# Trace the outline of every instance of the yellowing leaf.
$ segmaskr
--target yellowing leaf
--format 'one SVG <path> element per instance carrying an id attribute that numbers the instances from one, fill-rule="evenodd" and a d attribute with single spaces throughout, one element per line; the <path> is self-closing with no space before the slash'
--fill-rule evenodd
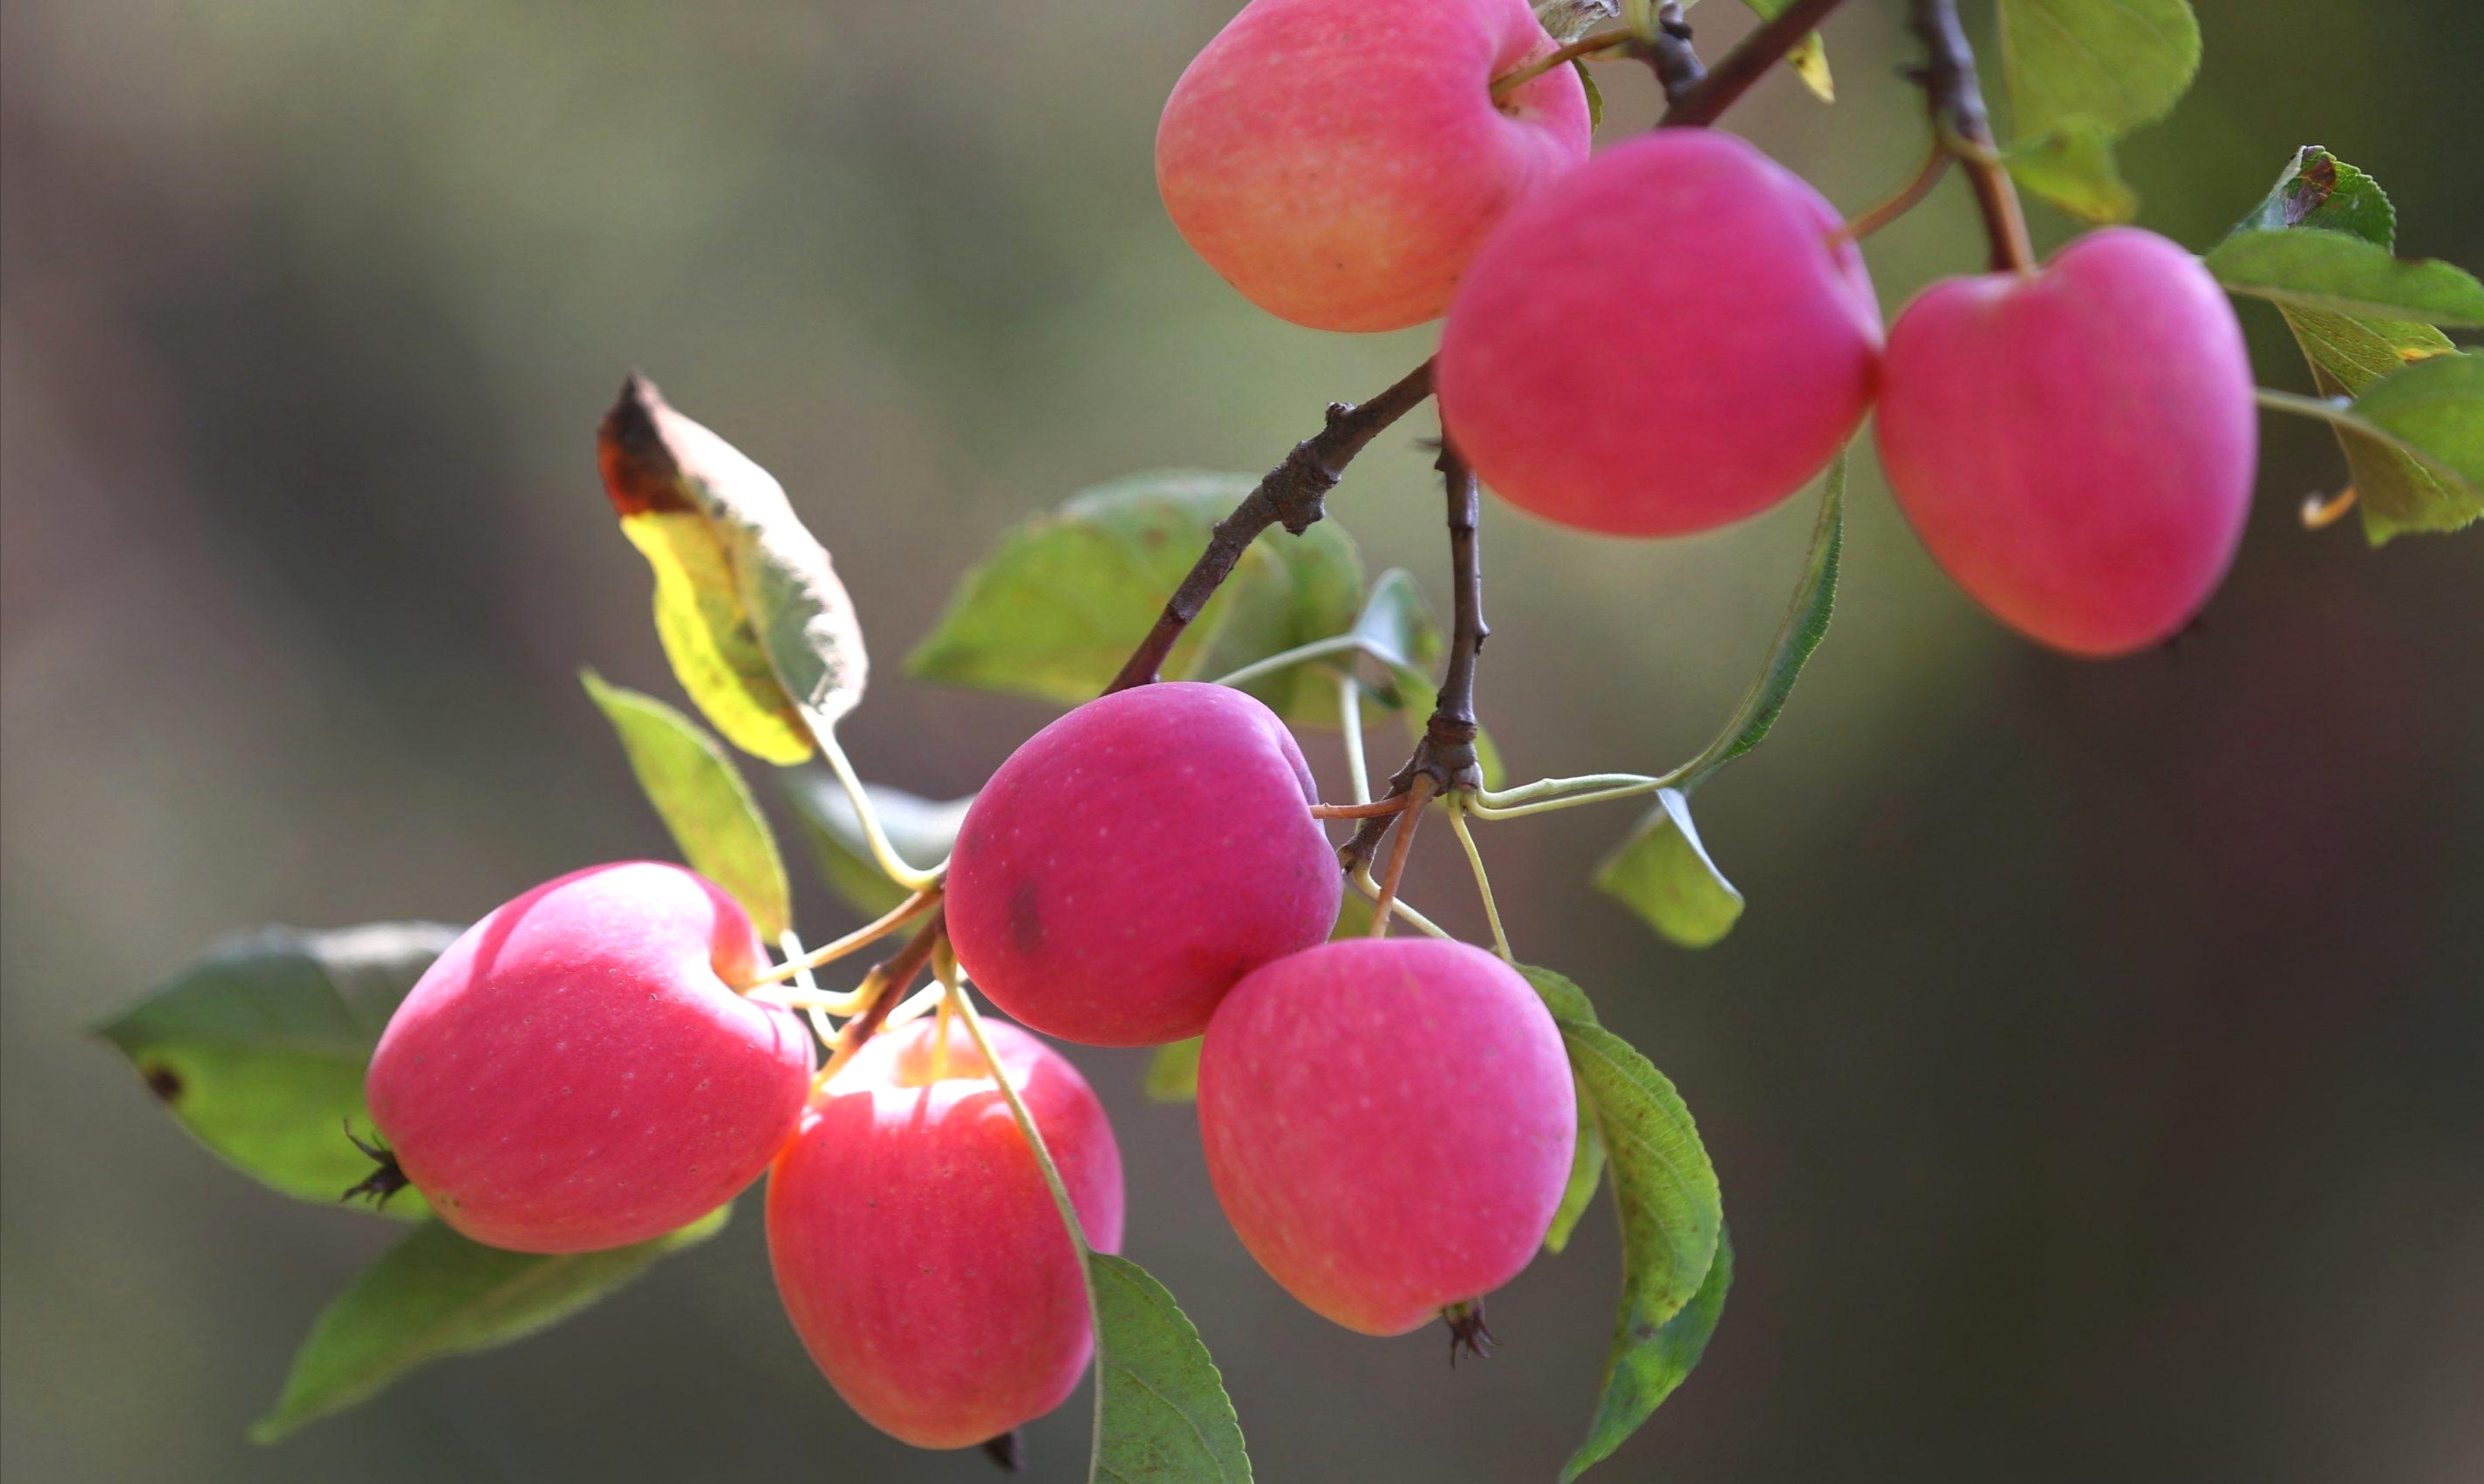
<path id="1" fill-rule="evenodd" d="M 778 481 L 721 438 L 672 409 L 652 383 L 633 376 L 601 427 L 597 448 L 607 492 L 628 536 L 649 560 L 656 577 L 656 620 L 660 636 L 683 688 L 722 735 L 755 756 L 783 765 L 796 762 L 861 699 L 869 666 L 853 609 L 824 549 L 800 523 Z"/>

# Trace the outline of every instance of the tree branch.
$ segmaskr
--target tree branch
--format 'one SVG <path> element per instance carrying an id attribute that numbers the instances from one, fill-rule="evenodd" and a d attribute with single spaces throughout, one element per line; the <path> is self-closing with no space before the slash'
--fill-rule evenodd
<path id="1" fill-rule="evenodd" d="M 1697 83 L 1676 97 L 1668 87 L 1668 107 L 1658 126 L 1706 125 L 1714 122 L 1735 101 L 1822 21 L 1843 0 L 1796 0 L 1746 37 Z"/>
<path id="2" fill-rule="evenodd" d="M 1165 659 L 1256 537 L 1270 526 L 1281 525 L 1297 536 L 1324 516 L 1324 496 L 1337 484 L 1347 464 L 1379 434 L 1432 394 L 1432 363 L 1428 360 L 1365 404 L 1332 403 L 1320 434 L 1299 443 L 1215 528 L 1210 543 L 1168 603 L 1148 634 L 1107 688 L 1106 694 L 1156 681 Z"/>
<path id="3" fill-rule="evenodd" d="M 1444 477 L 1452 569 L 1452 628 L 1447 664 L 1432 715 L 1407 763 L 1390 780 L 1387 798 L 1404 800 L 1401 808 L 1365 816 L 1338 856 L 1348 870 L 1368 862 L 1391 824 L 1410 834 L 1425 800 L 1431 796 L 1480 790 L 1483 783 L 1476 744 L 1479 730 L 1473 700 L 1477 659 L 1490 629 L 1483 616 L 1478 530 L 1480 497 L 1478 480 L 1450 441 L 1444 424 L 1442 449 L 1435 466 Z"/>
<path id="4" fill-rule="evenodd" d="M 1670 112 L 1705 81 L 1708 74 L 1692 46 L 1693 33 L 1679 0 L 1663 0 L 1657 12 L 1658 35 L 1642 43 L 1642 54 L 1656 74 Z"/>
<path id="5" fill-rule="evenodd" d="M 1925 88 L 1936 134 L 1958 159 L 1972 183 L 1992 247 L 1990 265 L 1993 271 L 2033 272 L 2034 258 L 2024 217 L 2006 167 L 2000 162 L 1970 47 L 1960 24 L 1954 0 L 1912 0 L 1911 27 L 1927 48 L 1928 60 L 1913 76 Z"/>

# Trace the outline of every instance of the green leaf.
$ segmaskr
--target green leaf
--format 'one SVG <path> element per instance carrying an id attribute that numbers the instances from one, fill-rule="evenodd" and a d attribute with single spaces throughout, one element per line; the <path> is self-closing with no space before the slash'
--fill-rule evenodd
<path id="1" fill-rule="evenodd" d="M 1605 108 L 1604 99 L 1601 91 L 1584 60 L 1574 58 L 1570 65 L 1580 82 L 1588 109 L 1591 133 L 1601 125 Z"/>
<path id="2" fill-rule="evenodd" d="M 1590 1098 L 1580 1083 L 1577 1093 L 1578 1122 L 1573 1164 L 1558 1206 L 1543 1240 L 1546 1250 L 1557 1255 L 1565 1250 L 1577 1226 L 1600 1185 L 1607 1158 Z"/>
<path id="3" fill-rule="evenodd" d="M 2016 134 L 2024 139 L 2085 129 L 2111 138 L 2164 117 L 2187 90 L 2200 59 L 2200 36 L 2187 0 L 1999 0 L 2000 40 Z"/>
<path id="4" fill-rule="evenodd" d="M 1645 1406 L 1641 1418 L 1670 1395 L 1699 1363 L 1720 1318 L 1733 1275 L 1734 1254 L 1729 1232 L 1720 1225 L 1715 1255 L 1700 1286 L 1688 1304 L 1634 1349 L 1631 1359 L 1633 1407 Z M 1568 1461 L 1561 1475 L 1562 1484 L 1570 1484 L 1594 1464 L 1608 1456 L 1635 1428 L 1635 1423 L 1610 1436 L 1600 1426 L 1587 1444 Z"/>
<path id="5" fill-rule="evenodd" d="M 607 492 L 625 531 L 655 570 L 658 633 L 683 688 L 720 733 L 751 754 L 781 765 L 798 762 L 860 700 L 869 668 L 858 623 L 824 549 L 800 523 L 779 482 L 720 437 L 670 408 L 651 382 L 633 376 L 600 428 L 598 450 Z"/>
<path id="6" fill-rule="evenodd" d="M 684 1228 L 648 1242 L 602 1252 L 553 1255 L 514 1253 L 482 1246 L 435 1222 L 418 1227 L 364 1272 L 322 1312 L 297 1354 L 275 1408 L 252 1428 L 253 1440 L 264 1444 L 278 1441 L 308 1423 L 364 1400 L 413 1369 L 433 1361 L 508 1343 L 555 1324 L 632 1280 L 662 1255 L 706 1240 L 723 1228 L 730 1214 L 729 1203 Z"/>
<path id="7" fill-rule="evenodd" d="M 1140 1266 L 1118 1256 L 1090 1253 L 1089 1265 L 1096 1309 L 1099 1387 L 1091 1484 L 1248 1484 L 1253 1476 L 1239 1424 L 1217 1369 L 1198 1333 L 1168 1291 Z"/>
<path id="8" fill-rule="evenodd" d="M 773 944 L 791 926 L 790 887 L 773 835 L 737 767 L 713 738 L 674 708 L 634 689 L 611 686 L 590 669 L 581 672 L 581 683 L 617 732 L 640 786 L 676 843 L 686 864 L 730 893 L 745 909 L 763 939 Z"/>
<path id="9" fill-rule="evenodd" d="M 1787 51 L 1785 60 L 1809 91 L 1822 102 L 1834 102 L 1834 84 L 1822 38 L 1815 32 L 1808 35 Z M 1774 18 L 1792 0 L 1745 0 L 1746 6 L 1764 21 Z"/>
<path id="10" fill-rule="evenodd" d="M 1578 1129 L 1572 1169 L 1559 1204 L 1543 1241 L 1548 1251 L 1557 1254 L 1565 1250 L 1578 1223 L 1600 1184 L 1607 1156 L 1595 1113 L 1595 1105 L 1583 1080 L 1577 1080 Z M 1586 992 L 1564 975 L 1540 967 L 1519 964 L 1519 972 L 1530 983 L 1557 1023 L 1598 1024 L 1596 1013 Z"/>
<path id="11" fill-rule="evenodd" d="M 2014 146 L 2005 157 L 2012 175 L 2020 185 L 2068 214 L 2086 222 L 2101 224 L 2129 221 L 2137 212 L 2139 198 L 2120 175 L 2110 138 L 2093 126 L 2070 126 Z"/>
<path id="12" fill-rule="evenodd" d="M 2207 267 L 2228 290 L 2267 299 L 2288 308 L 2455 326 L 2484 326 L 2484 284 L 2457 266 L 2436 259 L 2402 259 L 2362 237 L 2314 227 L 2243 230 L 2228 237 L 2205 256 Z"/>
<path id="13" fill-rule="evenodd" d="M 373 1047 L 399 1001 L 460 930 L 418 921 L 321 931 L 274 927 L 226 939 L 97 1033 L 125 1054 L 148 1087 L 199 1142 L 239 1170 L 284 1194 L 330 1205 L 372 1171 L 371 1161 L 347 1139 L 347 1125 L 366 1136 L 372 1127 L 364 1097 L 364 1080 Z M 412 1219 L 428 1213 L 418 1193 L 408 1188 L 387 1203 L 386 1214 Z"/>
<path id="14" fill-rule="evenodd" d="M 785 793 L 832 889 L 855 910 L 873 918 L 895 908 L 910 892 L 888 878 L 876 864 L 859 820 L 844 789 L 825 770 L 806 769 L 783 774 Z M 908 862 L 944 860 L 949 853 L 973 796 L 944 801 L 929 800 L 901 790 L 867 783 L 865 791 L 893 848 Z"/>
<path id="15" fill-rule="evenodd" d="M 1153 1054 L 1143 1082 L 1144 1092 L 1151 1100 L 1170 1103 L 1194 1102 L 1198 1094 L 1198 1075 L 1202 1038 L 1195 1037 L 1159 1046 Z"/>
<path id="16" fill-rule="evenodd" d="M 1536 990 L 1556 1022 L 1576 1022 L 1592 1025 L 1600 1023 L 1589 998 L 1576 983 L 1555 971 L 1531 965 L 1518 965 L 1519 971 Z"/>
<path id="17" fill-rule="evenodd" d="M 1622 902 L 1659 933 L 1682 947 L 1696 949 L 1711 946 L 1729 933 L 1744 908 L 1743 897 L 1714 866 L 1697 833 L 1684 793 L 1668 787 L 1658 792 L 1658 804 L 1625 842 L 1600 865 L 1593 879 L 1599 889 Z"/>
<path id="18" fill-rule="evenodd" d="M 2454 530 L 2484 515 L 2484 500 L 2453 474 L 2398 446 L 2385 431 L 2325 410 L 2340 441 L 2367 539 L 2376 547 L 2404 532 Z M 2308 303 L 2279 302 L 2280 311 L 2308 362 L 2314 385 L 2323 399 L 2350 399 L 2416 363 L 2455 351 L 2454 343 L 2435 326 L 2410 319 L 2345 312 Z M 2270 192 L 2228 239 L 2302 229 L 2361 241 L 2372 252 L 2387 253 L 2394 243 L 2395 211 L 2376 180 L 2318 146 L 2298 149 Z M 2336 253 L 2333 245 L 2313 251 Z"/>
<path id="19" fill-rule="evenodd" d="M 2421 452 L 2428 463 L 2464 482 L 2471 496 L 2484 491 L 2484 355 L 2452 353 L 2424 358 L 2368 386 L 2356 398 L 2351 409 L 2357 418 Z"/>
<path id="20" fill-rule="evenodd" d="M 2395 212 L 2390 200 L 2372 177 L 2318 146 L 2306 146 L 2291 158 L 2267 197 L 2235 228 L 2236 232 L 2304 227 L 2344 232 L 2388 251 L 2394 247 Z"/>
<path id="21" fill-rule="evenodd" d="M 1842 450 L 1826 473 L 1822 503 L 1802 570 L 1763 667 L 1717 739 L 1681 772 L 1683 790 L 1689 791 L 1719 768 L 1755 749 L 1771 731 L 1805 665 L 1824 637 L 1832 615 L 1842 546 L 1849 452 Z"/>
<path id="22" fill-rule="evenodd" d="M 1209 541 L 1213 526 L 1256 485 L 1255 476 L 1167 472 L 1135 476 L 1088 491 L 1011 531 L 993 553 L 965 576 L 934 630 L 907 658 L 914 676 L 1071 705 L 1090 699 L 1110 682 Z M 1167 675 L 1222 674 L 1276 653 L 1343 632 L 1352 624 L 1363 586 L 1360 558 L 1336 524 L 1323 521 L 1297 539 L 1273 526 L 1252 548 L 1169 657 Z M 1301 704 L 1335 715 L 1335 700 L 1296 668 L 1249 688 L 1285 715 Z"/>
<path id="23" fill-rule="evenodd" d="M 1564 1467 L 1563 1480 L 1572 1480 L 1629 1438 L 1687 1373 L 1714 1324 L 1714 1312 L 1677 1333 L 1668 1324 L 1701 1298 L 1722 1249 L 1722 1207 L 1716 1176 L 1689 1113 L 1670 1083 L 1626 1041 L 1596 1025 L 1567 1019 L 1559 1023 L 1575 1070 L 1594 1104 L 1606 1145 L 1623 1236 L 1626 1279 L 1598 1407 L 1586 1441 Z M 1721 1279 L 1713 1303 L 1722 1304 Z"/>

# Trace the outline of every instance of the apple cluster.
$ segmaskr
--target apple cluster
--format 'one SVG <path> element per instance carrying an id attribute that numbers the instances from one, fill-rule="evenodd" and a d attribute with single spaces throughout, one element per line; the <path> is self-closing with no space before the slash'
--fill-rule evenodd
<path id="1" fill-rule="evenodd" d="M 683 867 L 634 861 L 581 870 L 526 892 L 466 931 L 407 995 L 379 1043 L 366 1079 L 368 1108 L 396 1166 L 448 1225 L 478 1242 L 522 1252 L 571 1253 L 625 1246 L 684 1227 L 768 1173 L 767 1237 L 785 1311 L 824 1373 L 860 1416 L 908 1444 L 947 1449 L 988 1442 L 1062 1403 L 1093 1354 L 1082 1259 L 979 1043 L 946 1016 L 883 1031 L 815 1088 L 813 1039 L 796 1016 L 747 996 L 769 961 L 745 913 L 723 890 Z M 959 968 L 1021 1025 L 1086 1045 L 1142 1046 L 1202 1035 L 1198 1111 L 1208 1172 L 1236 1233 L 1267 1271 L 1313 1310 L 1364 1335 L 1398 1335 L 1445 1313 L 1456 1319 L 1525 1266 L 1553 1217 L 1574 1156 L 1575 1091 L 1557 1028 L 1529 984 L 1497 957 L 1462 943 L 1379 939 L 1331 942 L 1342 883 L 1302 753 L 1274 713 L 1237 689 L 1172 682 L 1114 693 L 1073 711 L 1032 738 L 999 769 L 965 817 L 941 895 Z M 995 1023 L 987 1040 L 1043 1140 L 1093 1251 L 1118 1252 L 1125 1215 L 1121 1164 L 1106 1114 L 1077 1070 L 1032 1033 Z M 1484 1069 L 1456 1099 L 1440 1095 L 1447 1066 Z"/>
<path id="2" fill-rule="evenodd" d="M 1572 528 L 1636 538 L 1691 534 L 1748 517 L 1786 499 L 1829 462 L 1876 404 L 1880 458 L 1897 499 L 1931 555 L 1972 598 L 2020 633 L 2072 655 L 2123 655 L 2176 634 L 2212 595 L 2239 544 L 2257 450 L 2253 379 L 2232 308 L 2199 259 L 2162 237 L 2127 227 L 2090 232 L 2045 263 L 1935 283 L 1904 309 L 1886 336 L 1863 259 L 1837 211 L 1810 185 L 1742 140 L 1704 128 L 1663 128 L 1591 156 L 1588 104 L 1572 67 L 1555 66 L 1497 93 L 1494 85 L 1557 49 L 1522 0 L 1253 0 L 1194 61 L 1174 91 L 1157 135 L 1157 178 L 1174 224 L 1202 257 L 1253 302 L 1300 325 L 1345 332 L 1401 328 L 1444 315 L 1435 376 L 1447 437 L 1486 484 L 1520 510 Z"/>
<path id="3" fill-rule="evenodd" d="M 1572 1173 L 1580 1108 L 1561 1032 L 1532 985 L 1501 957 L 1445 939 L 1333 938 L 1344 881 L 1306 760 L 1278 715 L 1237 688 L 1157 682 L 1089 701 L 1025 742 L 974 798 L 946 867 L 911 902 L 959 1016 L 857 1012 L 823 1073 L 811 1026 L 756 988 L 780 975 L 741 904 L 690 870 L 636 861 L 575 872 L 514 899 L 464 932 L 404 999 L 374 1053 L 365 1093 L 390 1161 L 450 1227 L 480 1243 L 533 1254 L 613 1249 L 676 1231 L 768 1174 L 767 1241 L 789 1320 L 832 1386 L 875 1426 L 928 1448 L 986 1444 L 1061 1404 L 1094 1353 L 1086 1249 L 1117 1253 L 1124 1228 L 1123 1174 L 1111 1124 L 1086 1081 L 1043 1038 L 1115 1048 L 1199 1039 L 1198 1123 L 1210 1182 L 1242 1245 L 1296 1299 L 1352 1332 L 1398 1336 L 1442 1316 L 1459 1333 L 1542 1244 Z M 2014 628 L 2072 654 L 2120 654 L 2178 632 L 2219 582 L 2239 536 L 2254 454 L 2254 391 L 2234 316 L 2200 262 L 2159 236 L 2123 229 L 2090 233 L 2049 261 L 1932 285 L 1886 334 L 1854 234 L 1813 187 L 1744 142 L 1703 128 L 1666 128 L 1592 155 L 1586 96 L 1525 0 L 1252 0 L 1181 76 L 1156 142 L 1160 188 L 1184 238 L 1254 303 L 1309 327 L 1378 332 L 1444 317 L 1435 373 L 1445 435 L 1481 478 L 1519 509 L 1576 529 L 1649 538 L 1708 530 L 1780 503 L 1834 458 L 1876 406 L 1888 481 L 1927 547 L 1971 595 Z M 968 980 L 1015 1023 L 982 1031 L 958 986 Z"/>

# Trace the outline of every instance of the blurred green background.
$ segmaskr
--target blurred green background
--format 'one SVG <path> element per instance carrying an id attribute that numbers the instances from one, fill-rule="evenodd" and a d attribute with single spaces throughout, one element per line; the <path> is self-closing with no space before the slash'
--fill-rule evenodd
<path id="1" fill-rule="evenodd" d="M 0 13 L 5 843 L 3 1472 L 14 1480 L 982 1479 L 983 1459 L 912 1454 L 855 1422 L 809 1366 L 773 1305 L 752 1209 L 728 1236 L 531 1343 L 439 1367 L 273 1451 L 242 1442 L 310 1318 L 394 1228 L 264 1194 L 194 1147 L 87 1028 L 230 927 L 472 915 L 574 865 L 666 849 L 575 667 L 672 693 L 646 619 L 648 573 L 614 529 L 591 468 L 593 423 L 632 366 L 775 471 L 841 562 L 882 665 L 848 740 L 869 776 L 944 797 L 970 789 L 1046 712 L 905 683 L 896 665 L 962 569 L 1009 524 L 1087 483 L 1158 465 L 1263 470 L 1336 398 L 1371 392 L 1424 353 L 1425 332 L 1359 339 L 1296 331 L 1254 311 L 1189 256 L 1162 217 L 1148 163 L 1156 109 L 1231 0 L 651 5 L 12 0 Z M 1737 935 L 1702 956 L 1667 949 L 1582 882 L 1631 814 L 1572 812 L 1486 833 L 1521 954 L 1567 969 L 1686 1092 L 1722 1171 L 1742 1271 L 1707 1365 L 1599 1478 L 2434 1481 L 2484 1474 L 2484 659 L 2478 534 L 2365 550 L 2353 526 L 2304 533 L 2296 504 L 2344 477 L 2324 429 L 2270 424 L 2257 510 L 2233 579 L 2179 653 L 2082 665 L 2009 638 L 1940 580 L 1863 468 L 1836 626 L 1772 742 L 1700 797 L 1708 843 L 1752 903 Z M 1213 1209 L 1187 1109 L 1144 1104 L 1136 1056 L 1081 1052 L 1129 1155 L 1132 1252 L 1182 1297 L 1223 1363 L 1264 1480 L 1545 1479 L 1584 1427 L 1617 1279 L 1608 1213 L 1493 1302 L 1502 1354 L 1451 1373 L 1438 1334 L 1375 1343 L 1316 1322 L 1256 1272 Z M 2207 68 L 2177 116 L 2124 148 L 2150 226 L 2204 246 L 2313 140 L 2377 175 L 2400 205 L 2402 252 L 2484 262 L 2484 35 L 2470 0 L 2201 0 Z M 1486 713 L 1519 775 L 1666 765 L 1702 742 L 1746 683 L 1790 584 L 1812 511 L 1799 501 L 1734 530 L 1660 546 L 1599 543 L 1488 509 Z M 1855 210 L 1902 178 L 1923 143 L 1895 0 L 1856 0 L 1828 30 L 1842 101 L 1826 110 L 1780 73 L 1730 120 Z M 1331 503 L 1373 565 L 1408 564 L 1445 602 L 1423 414 L 1377 445 Z M 1957 184 L 1871 245 L 1887 305 L 1981 256 Z M 1083 1478 L 1084 1398 L 1032 1430 L 1033 1478 Z M 1418 862 L 1413 899 L 1479 932 L 1446 833 Z M 2249 312 L 2264 381 L 2307 385 L 2274 316 Z M 1607 67 L 1609 138 L 1651 116 L 1645 81 Z M 1712 58 L 1749 22 L 1714 0 L 1695 13 Z M 1342 794 L 1335 740 L 1312 740 L 1314 767 Z M 815 935 L 846 920 L 814 892 Z"/>

